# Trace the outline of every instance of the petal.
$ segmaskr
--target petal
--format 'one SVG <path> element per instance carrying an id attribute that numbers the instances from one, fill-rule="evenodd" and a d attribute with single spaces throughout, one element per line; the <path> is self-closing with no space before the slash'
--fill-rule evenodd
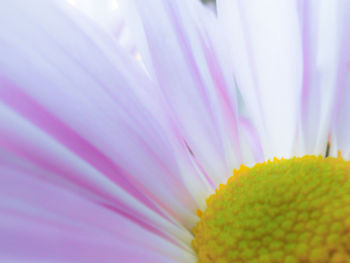
<path id="1" fill-rule="evenodd" d="M 192 253 L 173 244 L 167 240 L 139 226 L 123 215 L 119 214 L 97 201 L 87 200 L 78 190 L 74 193 L 63 187 L 55 185 L 42 179 L 47 176 L 48 172 L 9 153 L 1 150 L 0 155 L 0 207 L 0 261 L 17 262 L 21 260 L 25 262 L 171 262 L 195 262 Z"/>
<path id="2" fill-rule="evenodd" d="M 218 5 L 219 18 L 229 33 L 231 41 L 233 58 L 235 62 L 235 75 L 248 109 L 263 141 L 263 149 L 267 158 L 282 156 L 289 157 L 294 155 L 317 154 L 325 154 L 335 92 L 337 85 L 339 57 L 343 56 L 339 52 L 341 41 L 339 28 L 345 16 L 341 15 L 342 9 L 348 10 L 344 1 L 296 1 L 282 2 L 277 4 L 273 1 L 233 1 L 219 0 Z"/>
<path id="3" fill-rule="evenodd" d="M 234 64 L 234 71 L 238 86 L 245 102 L 250 116 L 253 120 L 262 141 L 265 158 L 278 157 L 288 157 L 293 155 L 296 141 L 301 89 L 301 80 L 302 61 L 300 28 L 296 1 L 277 1 L 266 0 L 260 1 L 218 0 L 218 15 L 222 25 L 226 29 L 231 46 L 231 53 Z"/>
<path id="4" fill-rule="evenodd" d="M 122 16 L 120 13 L 118 2 L 117 0 L 102 0 L 98 2 L 93 1 L 89 0 L 66 0 L 66 2 L 90 18 L 99 25 L 112 32 L 116 30 L 120 25 Z M 61 3 L 64 4 L 66 3 Z"/>
<path id="5" fill-rule="evenodd" d="M 77 10 L 95 22 L 99 26 L 107 32 L 115 37 L 119 44 L 128 51 L 131 55 L 136 56 L 136 45 L 132 42 L 129 29 L 126 27 L 124 15 L 122 13 L 119 5 L 118 0 L 103 0 L 99 1 L 89 0 L 67 0 L 60 2 L 63 6 L 68 3 Z"/>
<path id="6" fill-rule="evenodd" d="M 232 174 L 232 170 L 244 161 L 241 154 L 240 135 L 237 127 L 236 110 L 235 84 L 228 66 L 232 62 L 226 60 L 226 46 L 214 15 L 197 1 L 164 1 L 160 0 L 149 2 L 137 1 L 126 1 L 121 5 L 128 13 L 129 23 L 132 28 L 133 36 L 137 38 L 141 55 L 150 74 L 158 84 L 166 100 L 173 112 L 175 121 L 179 124 L 185 140 L 194 156 L 197 165 L 207 177 L 210 183 L 214 186 L 223 181 Z"/>
<path id="7" fill-rule="evenodd" d="M 350 125 L 349 127 L 350 119 L 350 108 L 349 104 L 350 98 L 350 34 L 349 30 L 350 26 L 350 21 L 349 17 L 350 13 L 350 3 L 347 1 L 338 1 L 336 17 L 336 22 L 338 30 L 336 39 L 338 44 L 337 49 L 337 56 L 338 62 L 336 66 L 337 73 L 336 80 L 336 95 L 334 105 L 331 139 L 331 155 L 337 155 L 339 150 L 341 151 L 341 155 L 346 159 L 350 160 Z"/>
<path id="8" fill-rule="evenodd" d="M 300 12 L 303 53 L 303 80 L 302 87 L 301 122 L 300 124 L 302 145 L 301 154 L 325 154 L 326 148 L 330 128 L 331 115 L 337 83 L 336 83 L 339 59 L 339 54 L 340 40 L 338 36 L 340 27 L 339 21 L 340 1 L 308 1 L 304 3 L 300 3 L 299 12 Z"/>
<path id="9" fill-rule="evenodd" d="M 90 23 L 79 17 L 72 17 L 45 1 L 12 1 L 1 4 L 0 68 L 1 76 L 0 100 L 2 104 L 0 114 L 0 130 L 2 138 L 0 146 L 62 177 L 79 188 L 102 197 L 107 202 L 129 214 L 136 213 L 135 220 L 148 224 L 188 244 L 192 238 L 190 234 L 180 223 L 190 228 L 194 223 L 198 200 L 205 200 L 189 190 L 186 185 L 186 180 L 196 181 L 199 188 L 203 184 L 178 145 L 178 135 L 168 126 L 166 112 L 158 102 L 158 94 L 152 83 L 141 69 L 115 45 L 113 38 L 100 32 Z"/>

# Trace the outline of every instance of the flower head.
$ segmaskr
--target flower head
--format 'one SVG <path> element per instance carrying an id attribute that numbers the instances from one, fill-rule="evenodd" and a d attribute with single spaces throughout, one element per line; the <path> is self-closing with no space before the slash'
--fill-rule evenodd
<path id="1" fill-rule="evenodd" d="M 199 220 L 196 210 L 206 211 L 206 199 L 243 164 L 251 166 L 273 158 L 313 155 L 325 156 L 328 143 L 332 157 L 340 150 L 345 160 L 350 158 L 350 142 L 348 134 L 349 67 L 349 1 L 239 1 L 217 0 L 217 15 L 194 0 L 178 1 L 156 0 L 152 1 L 130 0 L 100 1 L 98 17 L 87 1 L 77 1 L 13 0 L 0 2 L 0 260 L 6 262 L 196 262 L 198 257 L 192 245 L 193 237 L 192 229 Z M 344 260 L 330 250 L 322 249 L 315 254 L 330 253 L 334 260 Z M 83 13 L 77 8 L 80 2 L 88 7 Z M 255 188 L 248 184 L 247 193 L 254 195 Z M 217 263 L 228 259 L 219 257 L 209 259 Z M 339 185 L 340 191 L 345 191 L 348 184 Z M 337 175 L 341 171 L 330 166 L 331 170 Z M 341 221 L 343 229 L 349 221 Z M 317 262 L 324 262 L 315 256 Z M 344 230 L 347 239 L 349 232 Z"/>

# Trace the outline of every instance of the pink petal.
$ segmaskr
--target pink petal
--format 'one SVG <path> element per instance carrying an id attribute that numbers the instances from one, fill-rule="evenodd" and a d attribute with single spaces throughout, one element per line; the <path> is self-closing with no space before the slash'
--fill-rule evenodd
<path id="1" fill-rule="evenodd" d="M 150 74 L 158 84 L 173 112 L 175 121 L 179 124 L 181 130 L 198 166 L 207 177 L 210 183 L 214 185 L 224 180 L 232 174 L 232 170 L 244 161 L 241 152 L 240 137 L 237 125 L 235 85 L 230 70 L 231 61 L 226 60 L 227 47 L 225 46 L 222 33 L 213 14 L 199 3 L 195 1 L 186 1 L 182 2 L 157 0 L 149 2 L 141 1 L 125 1 L 124 8 L 128 14 L 130 27 L 133 27 L 133 36 L 137 38 L 142 57 Z"/>
<path id="2" fill-rule="evenodd" d="M 73 192 L 42 179 L 48 176 L 48 172 L 30 163 L 24 161 L 4 151 L 0 151 L 0 203 L 0 261 L 13 262 L 22 260 L 26 262 L 40 262 L 44 261 L 55 262 L 176 262 L 195 262 L 191 253 L 169 242 L 165 239 L 137 225 L 124 216 L 117 213 L 111 209 L 102 205 L 99 201 L 92 201 L 85 198 L 83 192 L 77 191 Z"/>
<path id="3" fill-rule="evenodd" d="M 67 180 L 73 185 L 67 186 L 72 190 L 77 189 L 87 191 L 89 195 L 99 196 L 108 204 L 132 217 L 140 224 L 147 225 L 164 233 L 170 238 L 177 238 L 188 244 L 192 237 L 180 223 L 189 227 L 193 225 L 198 199 L 205 200 L 190 193 L 187 187 L 185 176 L 196 182 L 199 189 L 202 185 L 201 181 L 184 154 L 185 150 L 180 147 L 183 143 L 179 134 L 175 133 L 169 125 L 167 113 L 162 107 L 160 97 L 152 83 L 138 65 L 117 47 L 112 37 L 99 32 L 92 24 L 78 17 L 72 18 L 45 1 L 36 1 L 30 2 L 12 1 L 1 4 L 1 30 L 0 79 L 1 84 L 0 97 L 0 131 L 1 135 L 0 146 L 30 161 L 55 175 L 55 180 Z"/>

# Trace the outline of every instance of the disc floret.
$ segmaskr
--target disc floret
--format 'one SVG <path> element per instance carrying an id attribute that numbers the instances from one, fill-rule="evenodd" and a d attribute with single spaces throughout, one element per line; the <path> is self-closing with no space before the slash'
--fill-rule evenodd
<path id="1" fill-rule="evenodd" d="M 350 262 L 350 162 L 344 161 L 341 157 L 335 158 L 326 158 L 311 156 L 270 161 L 250 168 L 243 166 L 229 179 L 226 185 L 220 185 L 219 189 L 207 201 L 207 209 L 199 214 L 201 219 L 193 229 L 194 236 L 193 245 L 197 252 L 200 263 L 269 262 L 287 263 L 300 262 Z"/>

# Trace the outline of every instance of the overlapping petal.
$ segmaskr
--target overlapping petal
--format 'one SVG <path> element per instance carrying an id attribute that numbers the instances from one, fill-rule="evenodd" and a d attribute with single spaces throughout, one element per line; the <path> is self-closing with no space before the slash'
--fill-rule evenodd
<path id="1" fill-rule="evenodd" d="M 326 147 L 330 130 L 330 125 L 335 97 L 337 88 L 337 77 L 339 69 L 339 49 L 342 45 L 342 40 L 338 37 L 340 26 L 339 21 L 343 20 L 338 12 L 342 12 L 341 1 L 309 1 L 299 4 L 298 8 L 300 16 L 301 31 L 302 37 L 303 62 L 302 85 L 301 106 L 300 139 L 302 143 L 299 154 L 324 154 L 326 151 Z"/>
<path id="2" fill-rule="evenodd" d="M 113 37 L 104 34 L 87 21 L 78 16 L 74 19 L 67 14 L 70 10 L 64 12 L 48 1 L 12 1 L 1 4 L 0 69 L 0 145 L 2 149 L 45 170 L 45 174 L 40 178 L 54 187 L 60 187 L 73 194 L 79 193 L 84 202 L 98 203 L 102 207 L 123 215 L 136 224 L 186 250 L 190 250 L 189 244 L 192 237 L 188 230 L 193 225 L 196 208 L 203 207 L 208 184 L 194 168 L 183 138 L 176 125 L 169 119 L 167 107 L 155 85 L 133 60 L 119 48 Z M 39 236 L 37 246 L 46 239 Z M 45 192 L 38 189 L 38 195 L 45 196 Z M 28 209 L 35 204 L 28 201 Z M 194 187 L 189 191 L 189 183 Z M 33 227 L 39 227 L 34 221 Z M 11 242 L 8 248 L 13 250 Z M 107 255 L 110 248 L 106 246 Z"/>
<path id="3" fill-rule="evenodd" d="M 232 170 L 243 163 L 250 164 L 274 157 L 324 153 L 332 119 L 332 155 L 340 148 L 346 158 L 350 157 L 349 116 L 349 33 L 349 4 L 345 1 L 295 1 L 279 2 L 268 0 L 256 1 L 218 0 L 219 23 L 213 13 L 196 1 L 165 1 L 119 0 L 125 14 L 121 24 L 128 23 L 145 69 L 120 47 L 118 28 L 108 29 L 98 18 L 97 26 L 68 5 L 45 0 L 25 1 L 14 0 L 0 3 L 0 186 L 0 260 L 13 262 L 22 260 L 62 262 L 196 262 L 190 243 L 192 236 L 190 230 L 196 219 L 194 210 L 205 208 L 205 199 L 214 188 L 232 174 Z"/>
<path id="4" fill-rule="evenodd" d="M 126 215 L 118 212 L 114 208 L 112 203 L 109 207 L 102 198 L 91 200 L 87 199 L 87 190 L 77 188 L 73 192 L 69 186 L 73 184 L 43 168 L 15 156 L 7 151 L 0 150 L 0 170 L 1 174 L 0 181 L 0 261 L 5 262 L 113 262 L 119 261 L 130 262 L 194 262 L 192 253 L 168 240 L 139 225 Z M 56 183 L 61 180 L 61 184 Z"/>
<path id="5" fill-rule="evenodd" d="M 226 27 L 231 46 L 232 59 L 234 63 L 234 74 L 251 118 L 258 130 L 266 158 L 277 156 L 289 157 L 294 155 L 315 154 L 325 154 L 336 85 L 336 78 L 338 71 L 339 49 L 343 42 L 338 38 L 339 20 L 339 13 L 342 9 L 342 1 L 289 1 L 277 2 L 268 0 L 264 1 L 234 1 L 218 0 L 218 13 L 222 26 Z"/>
<path id="6" fill-rule="evenodd" d="M 350 159 L 350 153 L 350 109 L 349 105 L 350 97 L 350 18 L 350 3 L 347 1 L 339 1 L 337 7 L 337 12 L 335 16 L 335 23 L 337 26 L 336 37 L 335 41 L 338 43 L 336 51 L 336 56 L 337 60 L 335 64 L 336 72 L 335 82 L 336 88 L 334 104 L 334 110 L 332 116 L 332 122 L 331 139 L 330 143 L 331 147 L 331 154 L 337 156 L 339 149 L 343 158 Z"/>
<path id="7" fill-rule="evenodd" d="M 269 1 L 234 1 L 218 0 L 218 14 L 222 25 L 226 28 L 231 47 L 231 52 L 234 63 L 234 72 L 238 85 L 251 117 L 260 134 L 266 158 L 285 156 L 290 156 L 294 146 L 297 132 L 296 128 L 298 113 L 298 107 L 301 89 L 301 69 L 302 64 L 300 34 L 296 5 L 296 1 L 285 1 L 281 2 Z"/>
<path id="8" fill-rule="evenodd" d="M 129 22 L 136 37 L 140 52 L 149 73 L 158 84 L 174 115 L 174 119 L 179 123 L 185 139 L 190 148 L 199 167 L 210 179 L 214 185 L 225 180 L 231 174 L 233 169 L 239 166 L 243 162 L 256 161 L 249 151 L 244 151 L 245 145 L 240 143 L 241 137 L 237 121 L 237 113 L 236 90 L 232 70 L 232 61 L 227 59 L 228 48 L 222 32 L 213 13 L 196 1 L 155 1 L 149 2 L 137 1 L 125 1 L 121 6 L 128 12 Z"/>
<path id="9" fill-rule="evenodd" d="M 137 56 L 136 44 L 131 39 L 130 31 L 126 25 L 124 14 L 121 11 L 118 0 L 103 0 L 99 1 L 89 0 L 67 0 L 59 2 L 63 7 L 68 4 L 73 7 L 84 15 L 90 19 L 97 25 L 103 29 L 107 32 L 115 37 L 119 44 L 129 52 L 133 56 Z"/>

